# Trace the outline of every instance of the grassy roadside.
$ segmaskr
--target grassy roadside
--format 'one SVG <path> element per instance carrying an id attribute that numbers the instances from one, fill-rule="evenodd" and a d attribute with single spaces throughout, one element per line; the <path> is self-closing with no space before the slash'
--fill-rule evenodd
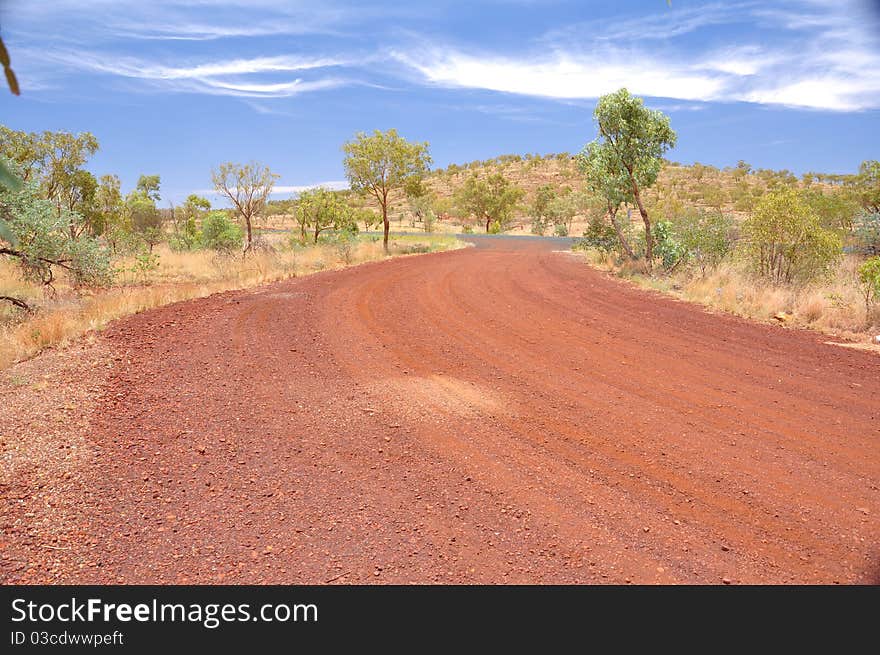
<path id="1" fill-rule="evenodd" d="M 61 345 L 91 330 L 99 330 L 113 320 L 148 309 L 184 300 L 198 298 L 219 292 L 254 287 L 288 278 L 385 259 L 381 239 L 363 236 L 346 248 L 329 243 L 296 248 L 282 247 L 279 240 L 274 250 L 262 251 L 247 257 L 219 255 L 210 251 L 175 252 L 163 245 L 154 249 L 156 257 L 149 262 L 129 257 L 115 262 L 119 271 L 116 287 L 88 292 L 76 292 L 62 278 L 55 286 L 55 293 L 48 296 L 44 288 L 23 282 L 11 262 L 0 262 L 0 293 L 24 298 L 37 309 L 32 315 L 24 314 L 13 308 L 0 305 L 0 371 L 49 347 Z M 394 236 L 390 241 L 390 257 L 455 249 L 467 245 L 451 236 L 423 234 L 418 235 Z"/>
<path id="2" fill-rule="evenodd" d="M 670 274 L 649 276 L 637 268 L 618 265 L 613 259 L 594 250 L 573 252 L 591 266 L 626 280 L 641 288 L 655 290 L 679 299 L 700 304 L 707 307 L 757 321 L 770 322 L 820 331 L 834 337 L 870 344 L 874 336 L 880 334 L 880 308 L 866 314 L 864 302 L 853 283 L 860 259 L 847 255 L 831 279 L 804 286 L 777 286 L 755 279 L 732 263 L 725 263 L 703 276 L 692 271 L 681 271 Z"/>

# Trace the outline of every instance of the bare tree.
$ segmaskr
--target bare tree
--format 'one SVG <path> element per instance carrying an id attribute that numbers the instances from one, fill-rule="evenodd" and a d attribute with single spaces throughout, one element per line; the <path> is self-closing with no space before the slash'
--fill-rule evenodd
<path id="1" fill-rule="evenodd" d="M 269 168 L 254 162 L 243 165 L 229 162 L 220 165 L 217 169 L 212 170 L 212 181 L 216 190 L 230 200 L 235 210 L 245 222 L 247 239 L 245 252 L 251 251 L 253 244 L 252 221 L 253 217 L 262 211 L 275 183 L 279 176 L 271 172 Z"/>

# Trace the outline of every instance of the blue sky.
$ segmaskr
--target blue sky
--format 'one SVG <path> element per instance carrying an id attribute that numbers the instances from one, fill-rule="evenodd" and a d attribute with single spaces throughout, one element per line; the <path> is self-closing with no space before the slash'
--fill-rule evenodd
<path id="1" fill-rule="evenodd" d="M 406 138 L 429 141 L 436 166 L 511 153 L 577 151 L 596 134 L 591 116 L 596 97 L 625 86 L 671 116 L 680 141 L 670 158 L 725 166 L 744 158 L 755 166 L 831 172 L 854 172 L 861 160 L 880 158 L 880 2 L 819 0 L 702 2 L 651 0 L 632 1 L 488 0 L 413 2 L 283 2 L 275 0 L 151 0 L 47 0 L 39 2 L 0 0 L 0 27 L 22 87 L 22 97 L 0 94 L 1 122 L 15 129 L 89 131 L 98 136 L 102 148 L 88 166 L 96 174 L 116 172 L 128 190 L 141 173 L 161 174 L 166 200 L 210 188 L 210 168 L 224 161 L 261 161 L 281 175 L 276 197 L 287 197 L 299 187 L 343 181 L 340 145 L 358 131 L 396 127 Z"/>

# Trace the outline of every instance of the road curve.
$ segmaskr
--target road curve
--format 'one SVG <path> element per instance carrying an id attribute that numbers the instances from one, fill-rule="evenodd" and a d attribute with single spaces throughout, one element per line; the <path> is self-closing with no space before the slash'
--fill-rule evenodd
<path id="1" fill-rule="evenodd" d="M 91 437 L 101 453 L 75 499 L 91 566 L 76 566 L 73 553 L 64 580 L 71 582 L 453 583 L 880 583 L 880 357 L 826 344 L 820 334 L 756 324 L 629 287 L 534 239 L 479 240 L 477 248 L 370 264 L 160 308 L 118 322 L 104 334 L 118 360 L 92 422 Z"/>

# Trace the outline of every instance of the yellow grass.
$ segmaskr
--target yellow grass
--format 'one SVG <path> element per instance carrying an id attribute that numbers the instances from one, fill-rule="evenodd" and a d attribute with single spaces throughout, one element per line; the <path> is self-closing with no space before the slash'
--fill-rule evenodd
<path id="1" fill-rule="evenodd" d="M 725 264 L 703 277 L 696 271 L 680 271 L 668 276 L 660 274 L 650 277 L 639 271 L 616 266 L 610 259 L 592 251 L 584 255 L 592 266 L 623 276 L 640 286 L 670 294 L 682 299 L 748 318 L 765 321 L 778 321 L 777 316 L 787 325 L 816 329 L 840 337 L 866 342 L 880 331 L 880 312 L 876 308 L 867 316 L 863 299 L 854 284 L 856 269 L 860 260 L 856 256 L 847 255 L 832 277 L 806 286 L 777 286 L 752 277 L 735 264 Z"/>
<path id="2" fill-rule="evenodd" d="M 143 274 L 132 271 L 135 261 L 130 257 L 114 263 L 120 271 L 115 288 L 80 294 L 67 286 L 63 278 L 57 283 L 55 295 L 47 295 L 46 290 L 22 281 L 15 266 L 7 261 L 0 264 L 0 294 L 21 297 L 37 308 L 30 317 L 0 302 L 0 370 L 36 354 L 47 347 L 63 344 L 91 330 L 100 329 L 113 320 L 158 306 L 229 290 L 253 287 L 291 277 L 307 275 L 321 270 L 343 268 L 346 264 L 338 250 L 333 245 L 320 245 L 297 249 L 283 248 L 278 240 L 275 252 L 260 252 L 244 258 L 240 256 L 221 256 L 205 251 L 177 253 L 163 246 L 157 247 L 158 269 Z M 389 256 L 396 256 L 427 248 L 432 251 L 463 247 L 463 243 L 449 237 L 426 235 L 391 238 Z M 364 239 L 357 242 L 352 251 L 349 265 L 386 258 L 380 241 Z"/>

